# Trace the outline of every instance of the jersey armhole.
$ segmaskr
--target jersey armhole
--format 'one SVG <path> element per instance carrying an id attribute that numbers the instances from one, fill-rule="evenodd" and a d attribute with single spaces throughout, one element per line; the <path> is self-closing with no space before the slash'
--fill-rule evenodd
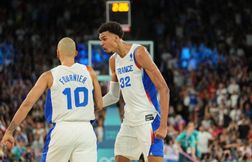
<path id="1" fill-rule="evenodd" d="M 114 54 L 110 57 L 114 57 L 114 69 L 116 69 L 116 62 L 117 54 Z M 109 68 L 112 68 L 110 66 L 109 64 Z"/>
<path id="2" fill-rule="evenodd" d="M 136 55 L 135 57 L 137 49 L 141 46 L 139 46 L 135 48 L 133 54 L 135 64 L 139 70 L 140 68 L 141 70 L 141 65 L 137 62 L 136 57 Z"/>
<path id="3" fill-rule="evenodd" d="M 116 71 L 116 64 L 117 54 L 115 53 L 110 57 L 114 57 L 114 73 L 118 81 L 118 79 Z M 111 68 L 109 64 L 109 70 L 111 71 Z M 112 73 L 113 72 L 111 72 L 111 73 Z"/>
<path id="4" fill-rule="evenodd" d="M 48 84 L 48 90 L 55 86 L 54 83 L 55 85 L 53 73 L 51 69 L 50 71 L 48 71 L 50 74 L 52 78 L 52 84 L 49 86 Z"/>

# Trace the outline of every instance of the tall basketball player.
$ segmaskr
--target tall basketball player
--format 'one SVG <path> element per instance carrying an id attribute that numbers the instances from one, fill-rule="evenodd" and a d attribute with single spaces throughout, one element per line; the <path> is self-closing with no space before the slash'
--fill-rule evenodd
<path id="1" fill-rule="evenodd" d="M 15 115 L 6 131 L 1 143 L 2 145 L 13 146 L 14 142 L 13 133 L 16 127 L 23 121 L 34 104 L 44 92 L 47 89 L 47 99 L 45 107 L 45 116 L 48 122 L 53 124 L 53 127 L 49 130 L 42 155 L 41 162 L 68 162 L 69 160 L 75 162 L 81 162 L 85 161 L 92 162 L 97 162 L 97 152 L 96 137 L 91 124 L 90 125 L 90 120 L 94 120 L 95 117 L 94 112 L 94 103 L 98 109 L 102 109 L 102 97 L 100 87 L 93 69 L 91 68 L 74 62 L 74 59 L 77 54 L 75 42 L 71 39 L 66 37 L 60 40 L 57 47 L 57 55 L 61 63 L 62 64 L 42 74 L 21 105 Z M 93 98 L 93 93 L 94 95 L 94 101 Z"/>
<path id="2" fill-rule="evenodd" d="M 108 53 L 114 53 L 110 58 L 109 64 L 111 70 L 112 80 L 110 83 L 110 90 L 103 98 L 104 107 L 112 104 L 118 101 L 120 92 L 120 89 L 125 102 L 124 112 L 125 112 L 123 121 L 115 143 L 115 156 L 116 162 L 128 162 L 131 160 L 138 160 L 141 154 L 144 154 L 145 161 L 156 162 L 163 162 L 163 140 L 166 136 L 167 132 L 167 122 L 169 106 L 169 89 L 164 79 L 145 48 L 138 44 L 130 44 L 123 41 L 123 32 L 121 26 L 115 22 L 109 22 L 100 26 L 98 30 L 102 48 Z M 160 95 L 160 103 L 157 101 L 157 96 L 158 91 Z"/>

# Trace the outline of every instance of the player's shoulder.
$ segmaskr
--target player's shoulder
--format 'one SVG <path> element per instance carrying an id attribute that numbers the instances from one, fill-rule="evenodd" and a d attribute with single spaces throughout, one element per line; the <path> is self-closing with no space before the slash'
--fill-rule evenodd
<path id="1" fill-rule="evenodd" d="M 147 53 L 147 51 L 146 47 L 145 47 L 142 45 L 138 45 L 135 47 L 136 53 L 140 54 L 145 53 Z"/>
<path id="2" fill-rule="evenodd" d="M 61 65 L 57 65 L 59 66 L 54 67 L 47 72 L 51 71 L 49 72 L 53 73 L 58 73 L 58 71 L 59 71 L 64 67 Z"/>
<path id="3" fill-rule="evenodd" d="M 115 53 L 111 55 L 109 59 L 110 60 L 115 60 L 117 54 Z"/>
<path id="4" fill-rule="evenodd" d="M 138 60 L 144 57 L 148 56 L 148 52 L 146 48 L 144 46 L 140 45 L 136 47 L 135 52 L 135 56 L 137 60 Z"/>
<path id="5" fill-rule="evenodd" d="M 109 61 L 110 64 L 115 64 L 115 62 L 117 54 L 115 52 L 114 54 L 110 56 Z"/>
<path id="6" fill-rule="evenodd" d="M 143 45 L 136 43 L 135 43 L 131 44 L 131 45 L 136 48 L 143 47 L 145 47 Z"/>
<path id="7" fill-rule="evenodd" d="M 52 73 L 51 70 L 50 70 L 43 72 L 41 75 L 41 77 L 46 77 L 44 78 L 52 77 Z"/>
<path id="8" fill-rule="evenodd" d="M 87 65 L 82 64 L 78 63 L 74 63 L 74 65 L 72 66 L 79 68 L 87 68 Z"/>
<path id="9" fill-rule="evenodd" d="M 85 65 L 80 63 L 74 63 L 71 68 L 73 68 L 75 70 L 79 71 L 88 70 L 86 71 L 90 70 L 87 68 L 91 68 L 87 66 L 89 65 Z"/>
<path id="10" fill-rule="evenodd" d="M 53 76 L 51 70 L 47 71 L 46 71 L 41 74 L 39 78 L 39 80 L 45 83 L 47 83 L 48 87 L 52 87 L 51 86 L 53 82 Z"/>

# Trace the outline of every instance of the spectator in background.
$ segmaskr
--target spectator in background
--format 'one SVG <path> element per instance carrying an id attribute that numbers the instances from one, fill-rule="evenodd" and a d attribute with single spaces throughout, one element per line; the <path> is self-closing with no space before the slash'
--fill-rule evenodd
<path id="1" fill-rule="evenodd" d="M 230 117 L 232 121 L 236 121 L 236 122 L 240 120 L 242 113 L 241 109 L 236 106 L 233 108 L 232 108 L 229 114 Z"/>
<path id="2" fill-rule="evenodd" d="M 250 124 L 250 128 L 248 136 L 248 142 L 251 143 L 252 143 L 252 124 Z"/>
<path id="3" fill-rule="evenodd" d="M 165 138 L 164 151 L 164 162 L 177 162 L 179 158 L 179 149 L 175 143 L 175 139 L 174 141 L 173 137 L 168 136 Z"/>
<path id="4" fill-rule="evenodd" d="M 252 152 L 251 143 L 247 142 L 243 142 L 243 144 L 238 147 L 238 151 L 241 153 L 240 158 L 242 160 L 252 160 Z"/>
<path id="5" fill-rule="evenodd" d="M 211 134 L 202 126 L 200 126 L 199 129 L 198 137 L 197 148 L 200 152 L 201 154 L 201 159 L 204 159 L 209 153 L 208 145 L 210 140 L 213 140 L 213 138 Z"/>
<path id="6" fill-rule="evenodd" d="M 24 145 L 28 144 L 28 140 L 27 136 L 24 132 L 20 126 L 19 125 L 16 129 L 15 135 L 16 141 L 18 139 L 22 139 L 22 142 L 24 142 Z"/>
<path id="7" fill-rule="evenodd" d="M 220 105 L 226 104 L 227 98 L 227 89 L 225 87 L 224 83 L 220 83 L 218 88 L 216 92 L 217 98 L 217 104 Z"/>
<path id="8" fill-rule="evenodd" d="M 25 145 L 26 147 L 26 139 L 22 136 L 18 136 L 16 139 L 16 146 L 12 148 L 11 152 L 13 156 L 13 160 L 16 161 L 23 161 L 25 160 L 25 156 L 24 158 L 27 149 L 26 149 Z"/>
<path id="9" fill-rule="evenodd" d="M 252 119 L 252 105 L 251 104 L 247 102 L 246 104 L 245 102 L 244 111 L 245 115 L 249 118 L 250 118 L 251 121 Z"/>
<path id="10" fill-rule="evenodd" d="M 232 78 L 229 85 L 227 89 L 229 94 L 233 94 L 234 93 L 239 94 L 240 92 L 240 86 L 239 86 L 234 78 Z"/>
<path id="11" fill-rule="evenodd" d="M 244 116 L 238 123 L 239 137 L 239 138 L 243 140 L 247 139 L 249 133 L 250 125 L 250 119 L 248 117 Z"/>
<path id="12" fill-rule="evenodd" d="M 34 156 L 34 160 L 35 162 L 39 162 L 41 158 L 41 154 L 43 150 L 44 142 L 45 141 L 41 141 L 40 138 L 41 137 L 39 133 L 37 131 L 35 134 L 35 138 L 32 143 L 31 148 L 33 150 Z"/>
<path id="13" fill-rule="evenodd" d="M 204 118 L 201 122 L 203 127 L 205 128 L 203 129 L 209 130 L 207 129 L 211 129 L 210 128 L 213 123 L 213 122 L 211 118 L 211 114 L 209 113 L 205 113 Z"/>
<path id="14" fill-rule="evenodd" d="M 185 152 L 192 156 L 195 160 L 196 158 L 196 143 L 197 139 L 196 139 L 194 134 L 193 134 L 195 127 L 194 128 L 194 123 L 190 122 L 189 122 L 186 128 L 186 130 L 179 134 L 176 139 L 176 143 L 179 147 L 181 152 L 182 151 Z"/>
<path id="15" fill-rule="evenodd" d="M 33 131 L 33 135 L 35 135 L 35 137 L 38 136 L 37 139 L 38 137 L 39 143 L 40 143 L 44 145 L 44 140 L 46 136 L 46 131 L 44 125 L 44 123 L 40 122 L 36 122 L 35 127 L 36 127 Z"/>

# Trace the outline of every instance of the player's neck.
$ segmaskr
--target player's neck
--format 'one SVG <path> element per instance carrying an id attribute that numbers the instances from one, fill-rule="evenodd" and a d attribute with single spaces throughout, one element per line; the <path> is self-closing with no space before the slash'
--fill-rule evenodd
<path id="1" fill-rule="evenodd" d="M 118 45 L 118 47 L 116 51 L 115 51 L 118 55 L 119 53 L 119 56 L 123 58 L 123 57 L 127 55 L 130 50 L 130 49 L 132 45 L 133 44 L 129 44 L 122 42 Z"/>
<path id="2" fill-rule="evenodd" d="M 74 59 L 67 59 L 62 61 L 61 60 L 61 65 L 67 66 L 70 67 L 75 63 Z"/>

